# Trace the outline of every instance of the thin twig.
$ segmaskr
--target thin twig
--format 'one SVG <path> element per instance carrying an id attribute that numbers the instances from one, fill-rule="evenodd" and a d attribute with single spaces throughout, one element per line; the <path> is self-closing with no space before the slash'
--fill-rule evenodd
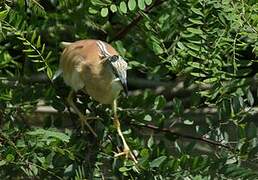
<path id="1" fill-rule="evenodd" d="M 138 22 L 144 17 L 141 15 L 142 14 L 138 12 L 136 16 L 133 19 L 131 23 L 130 23 L 125 27 L 120 30 L 114 37 L 114 38 L 109 41 L 110 42 L 117 40 L 119 40 L 123 38 L 132 28 L 138 24 Z M 166 1 L 163 0 L 157 0 L 150 6 L 146 7 L 144 11 L 145 13 L 149 13 L 154 7 L 158 6 L 164 2 Z"/>
<path id="2" fill-rule="evenodd" d="M 134 126 L 137 126 L 150 129 L 160 132 L 169 133 L 182 138 L 190 139 L 200 141 L 217 146 L 223 147 L 229 149 L 229 150 L 233 150 L 230 146 L 222 144 L 222 143 L 215 141 L 202 137 L 198 137 L 190 135 L 184 134 L 178 132 L 174 132 L 172 129 L 166 128 L 161 128 L 154 125 L 148 124 L 142 124 L 130 123 Z"/>

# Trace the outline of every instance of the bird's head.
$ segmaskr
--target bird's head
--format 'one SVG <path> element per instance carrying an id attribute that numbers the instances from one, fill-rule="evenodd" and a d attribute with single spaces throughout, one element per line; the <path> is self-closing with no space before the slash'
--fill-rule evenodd
<path id="1" fill-rule="evenodd" d="M 127 64 L 125 60 L 119 55 L 116 53 L 110 53 L 107 48 L 107 44 L 99 40 L 98 39 L 97 44 L 99 51 L 100 58 L 104 61 L 102 62 L 109 64 L 111 67 L 112 71 L 117 79 L 114 79 L 120 81 L 126 95 L 127 96 L 128 96 L 127 79 Z M 115 49 L 114 51 L 116 52 Z"/>
<path id="2" fill-rule="evenodd" d="M 120 82 L 127 97 L 128 95 L 127 78 L 127 64 L 126 62 L 121 56 L 117 55 L 113 55 L 109 57 L 108 56 L 107 60 L 111 66 L 113 72 L 115 76 Z"/>

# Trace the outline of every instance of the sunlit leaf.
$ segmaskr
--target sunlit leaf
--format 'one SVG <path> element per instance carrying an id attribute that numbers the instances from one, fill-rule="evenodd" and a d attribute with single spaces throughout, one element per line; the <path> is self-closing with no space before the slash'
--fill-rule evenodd
<path id="1" fill-rule="evenodd" d="M 139 9 L 144 10 L 145 9 L 145 5 L 144 0 L 138 0 L 138 5 Z"/>
<path id="2" fill-rule="evenodd" d="M 127 13 L 127 6 L 125 2 L 123 1 L 121 2 L 120 3 L 120 7 L 119 5 L 121 12 L 126 13 Z"/>
<path id="3" fill-rule="evenodd" d="M 159 157 L 155 159 L 151 162 L 150 163 L 150 167 L 154 168 L 155 167 L 160 167 L 160 165 L 168 158 L 166 156 L 163 156 Z"/>
<path id="4" fill-rule="evenodd" d="M 146 5 L 151 5 L 152 1 L 153 0 L 145 0 Z"/>
<path id="5" fill-rule="evenodd" d="M 130 11 L 133 11 L 136 7 L 136 0 L 129 0 L 128 3 L 128 7 Z"/>
<path id="6" fill-rule="evenodd" d="M 100 13 L 102 17 L 106 17 L 108 14 L 108 8 L 104 7 L 106 8 L 102 8 Z"/>
<path id="7" fill-rule="evenodd" d="M 160 109 L 164 107 L 166 103 L 166 98 L 165 100 L 164 96 L 158 96 L 155 98 L 154 105 L 154 109 Z"/>
<path id="8" fill-rule="evenodd" d="M 113 13 L 117 11 L 117 6 L 114 4 L 113 3 L 110 7 L 110 9 Z"/>

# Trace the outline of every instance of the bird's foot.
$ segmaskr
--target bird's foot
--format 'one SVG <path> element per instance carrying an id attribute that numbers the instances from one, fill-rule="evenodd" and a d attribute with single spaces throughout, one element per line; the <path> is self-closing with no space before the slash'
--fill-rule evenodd
<path id="1" fill-rule="evenodd" d="M 115 153 L 114 157 L 125 156 L 127 158 L 129 158 L 133 160 L 136 165 L 138 162 L 135 157 L 131 150 L 130 151 L 129 147 L 125 147 L 122 152 L 116 153 Z"/>

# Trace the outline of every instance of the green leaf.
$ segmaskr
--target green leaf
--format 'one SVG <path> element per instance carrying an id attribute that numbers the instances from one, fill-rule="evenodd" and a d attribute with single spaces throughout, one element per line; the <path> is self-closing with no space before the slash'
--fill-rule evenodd
<path id="1" fill-rule="evenodd" d="M 206 77 L 206 75 L 202 73 L 197 73 L 194 72 L 190 73 L 192 76 L 199 77 Z"/>
<path id="2" fill-rule="evenodd" d="M 101 15 L 102 17 L 106 17 L 108 14 L 108 8 L 105 7 L 101 9 Z"/>
<path id="3" fill-rule="evenodd" d="M 199 19 L 188 18 L 190 19 L 188 20 L 194 24 L 200 25 L 205 24 Z"/>
<path id="4" fill-rule="evenodd" d="M 73 172 L 74 166 L 75 165 L 71 164 L 65 168 L 64 173 L 65 175 Z"/>
<path id="5" fill-rule="evenodd" d="M 199 69 L 204 69 L 204 65 L 198 62 L 191 62 L 191 61 L 187 63 L 189 66 Z"/>
<path id="6" fill-rule="evenodd" d="M 212 77 L 214 78 L 208 78 L 203 81 L 205 83 L 213 83 L 219 80 L 218 79 L 217 77 Z"/>
<path id="7" fill-rule="evenodd" d="M 34 50 L 32 49 L 25 49 L 21 51 L 24 51 L 22 52 L 29 53 L 34 52 Z"/>
<path id="8" fill-rule="evenodd" d="M 106 2 L 102 0 L 91 0 L 91 3 L 96 6 L 105 6 L 106 4 Z"/>
<path id="9" fill-rule="evenodd" d="M 91 7 L 90 6 L 88 10 L 90 14 L 97 14 L 98 12 L 98 10 L 94 9 L 96 8 Z"/>
<path id="10" fill-rule="evenodd" d="M 180 99 L 176 98 L 174 98 L 172 102 L 173 112 L 178 116 L 180 116 L 183 112 L 184 108 L 182 104 L 182 101 Z"/>
<path id="11" fill-rule="evenodd" d="M 143 120 L 146 121 L 151 121 L 152 119 L 152 117 L 148 114 L 146 115 L 145 115 Z"/>
<path id="12" fill-rule="evenodd" d="M 27 55 L 28 57 L 37 59 L 38 58 L 41 56 L 37 54 L 33 55 Z"/>
<path id="13" fill-rule="evenodd" d="M 37 59 L 34 59 L 30 61 L 33 61 L 31 62 L 38 63 L 42 63 L 42 61 Z M 43 69 L 45 68 L 44 66 Z M 40 70 L 39 68 L 38 70 Z"/>
<path id="14" fill-rule="evenodd" d="M 41 47 L 41 38 L 42 37 L 38 36 L 37 43 L 36 42 L 36 47 L 39 48 Z"/>
<path id="15" fill-rule="evenodd" d="M 128 7 L 130 11 L 133 11 L 136 7 L 136 0 L 129 0 L 128 3 Z"/>
<path id="16" fill-rule="evenodd" d="M 30 42 L 26 42 L 28 41 L 22 43 L 26 46 L 30 46 L 31 45 Z"/>
<path id="17" fill-rule="evenodd" d="M 9 9 L 7 9 L 0 12 L 0 21 L 3 21 L 6 17 L 9 11 Z"/>
<path id="18" fill-rule="evenodd" d="M 183 121 L 184 124 L 189 125 L 193 125 L 194 123 L 194 121 L 192 120 L 187 119 Z"/>
<path id="19" fill-rule="evenodd" d="M 7 154 L 6 159 L 9 163 L 10 162 L 14 161 L 15 158 L 13 154 Z"/>
<path id="20" fill-rule="evenodd" d="M 23 139 L 21 139 L 17 141 L 16 145 L 19 149 L 20 148 L 26 147 L 26 145 Z"/>
<path id="21" fill-rule="evenodd" d="M 117 10 L 117 6 L 114 4 L 113 3 L 110 7 L 110 9 L 114 14 Z"/>
<path id="22" fill-rule="evenodd" d="M 40 165 L 44 165 L 46 160 L 44 156 L 43 157 L 39 157 L 38 155 L 37 160 L 42 164 Z"/>
<path id="23" fill-rule="evenodd" d="M 52 51 L 49 51 L 45 59 L 47 61 L 50 57 L 52 53 Z"/>
<path id="24" fill-rule="evenodd" d="M 33 34 L 30 41 L 32 42 L 30 43 L 34 43 L 34 41 L 36 37 L 36 31 L 33 31 Z M 25 40 L 25 39 L 24 38 L 24 40 Z"/>
<path id="25" fill-rule="evenodd" d="M 140 153 L 141 157 L 148 158 L 149 156 L 149 150 L 147 148 L 143 148 L 145 149 L 142 149 Z"/>
<path id="26" fill-rule="evenodd" d="M 51 69 L 48 67 L 47 68 L 47 77 L 48 75 L 49 79 L 52 79 L 53 74 Z"/>
<path id="27" fill-rule="evenodd" d="M 254 102 L 254 99 L 252 94 L 250 90 L 248 90 L 247 95 L 247 99 L 250 105 L 253 106 Z"/>
<path id="28" fill-rule="evenodd" d="M 163 95 L 159 95 L 161 96 L 157 96 L 155 99 L 154 104 L 154 109 L 157 109 L 158 110 L 164 107 L 166 103 L 166 100 Z"/>
<path id="29" fill-rule="evenodd" d="M 193 7 L 191 8 L 192 12 L 193 12 L 198 15 L 204 16 L 204 15 L 201 11 L 201 10 Z"/>
<path id="30" fill-rule="evenodd" d="M 119 6 L 122 13 L 126 14 L 127 12 L 127 6 L 125 2 L 123 0 L 121 3 L 120 1 L 120 6 Z"/>
<path id="31" fill-rule="evenodd" d="M 45 44 L 42 45 L 41 54 L 43 54 L 45 50 Z"/>
<path id="32" fill-rule="evenodd" d="M 27 40 L 23 37 L 19 37 L 19 36 L 16 38 L 22 41 L 23 41 Z"/>
<path id="33" fill-rule="evenodd" d="M 185 43 L 187 47 L 195 51 L 200 51 L 201 47 L 201 46 L 191 43 Z"/>
<path id="34" fill-rule="evenodd" d="M 154 42 L 152 44 L 152 48 L 155 54 L 158 55 L 163 53 L 164 52 L 162 48 L 158 43 Z"/>
<path id="35" fill-rule="evenodd" d="M 32 174 L 36 176 L 38 173 L 38 169 L 36 165 L 35 164 L 31 164 L 30 166 L 30 170 L 34 173 Z"/>
<path id="36" fill-rule="evenodd" d="M 0 167 L 6 164 L 6 161 L 5 160 L 1 160 L 0 163 Z"/>
<path id="37" fill-rule="evenodd" d="M 153 0 L 145 0 L 146 5 L 151 5 L 152 1 Z"/>
<path id="38" fill-rule="evenodd" d="M 131 170 L 126 167 L 122 167 L 120 168 L 119 169 L 120 172 L 125 172 Z"/>
<path id="39" fill-rule="evenodd" d="M 188 49 L 187 52 L 188 54 L 199 59 L 199 57 L 198 52 L 194 51 L 193 51 L 190 49 Z"/>
<path id="40" fill-rule="evenodd" d="M 147 143 L 148 148 L 150 148 L 151 149 L 154 144 L 154 140 L 153 135 L 151 135 Z"/>
<path id="41" fill-rule="evenodd" d="M 160 165 L 168 158 L 166 156 L 163 156 L 159 157 L 155 159 L 151 162 L 150 163 L 150 167 L 152 168 L 156 167 L 160 167 Z"/>
<path id="42" fill-rule="evenodd" d="M 139 9 L 144 10 L 145 10 L 145 5 L 144 0 L 138 0 L 138 5 Z"/>
<path id="43" fill-rule="evenodd" d="M 48 66 L 44 66 L 42 67 L 37 69 L 38 72 L 45 70 L 47 67 Z"/>
<path id="44" fill-rule="evenodd" d="M 178 152 L 182 153 L 182 149 L 178 143 L 178 141 L 175 141 L 174 144 L 175 144 L 175 148 Z"/>
<path id="45" fill-rule="evenodd" d="M 197 28 L 193 28 L 189 27 L 188 29 L 187 27 L 187 31 L 188 31 L 194 34 L 202 35 L 203 33 L 203 31 L 202 30 Z"/>
<path id="46" fill-rule="evenodd" d="M 64 142 L 69 142 L 70 138 L 70 137 L 65 134 L 61 132 L 52 131 L 43 129 L 36 129 L 36 130 L 28 132 L 27 133 L 28 135 L 33 136 L 40 136 L 44 138 L 44 139 L 51 138 L 55 138 L 60 140 Z"/>
<path id="47" fill-rule="evenodd" d="M 181 50 L 185 50 L 186 48 L 183 43 L 179 41 L 177 44 L 177 45 Z"/>

